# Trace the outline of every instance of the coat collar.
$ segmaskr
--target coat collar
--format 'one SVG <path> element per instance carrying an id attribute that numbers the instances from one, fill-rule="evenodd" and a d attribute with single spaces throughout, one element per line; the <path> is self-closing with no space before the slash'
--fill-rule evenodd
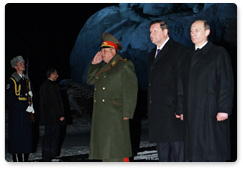
<path id="1" fill-rule="evenodd" d="M 15 71 L 12 75 L 12 77 L 17 81 L 15 82 L 19 82 L 21 80 L 21 76 L 16 72 Z M 24 73 L 23 76 L 24 77 L 25 77 Z"/>
<path id="2" fill-rule="evenodd" d="M 48 78 L 45 80 L 50 83 L 55 83 L 57 82 Z"/>
<path id="3" fill-rule="evenodd" d="M 109 62 L 108 64 L 112 66 L 115 66 L 119 59 L 120 59 L 120 55 L 118 54 L 116 54 Z"/>
<path id="4" fill-rule="evenodd" d="M 194 65 L 196 63 L 209 52 L 210 48 L 214 45 L 212 44 L 214 43 L 208 42 L 204 47 L 197 51 L 196 52 L 194 46 L 191 50 L 191 64 Z"/>
<path id="5" fill-rule="evenodd" d="M 163 48 L 159 53 L 155 59 L 155 57 L 156 49 L 158 48 L 154 48 L 153 53 L 153 62 L 156 62 L 162 58 L 163 58 L 163 57 L 167 52 L 170 48 L 170 47 L 173 43 L 173 39 L 171 37 L 166 44 L 165 44 Z"/>
<path id="6" fill-rule="evenodd" d="M 95 74 L 97 75 L 104 72 L 109 70 L 116 65 L 121 58 L 119 54 L 117 54 L 107 63 L 103 63 L 102 67 L 99 71 L 99 72 Z"/>
<path id="7" fill-rule="evenodd" d="M 209 41 L 208 42 L 204 47 L 197 51 L 196 52 L 194 47 L 191 49 L 193 54 L 198 55 L 205 55 L 213 45 L 213 43 Z"/>

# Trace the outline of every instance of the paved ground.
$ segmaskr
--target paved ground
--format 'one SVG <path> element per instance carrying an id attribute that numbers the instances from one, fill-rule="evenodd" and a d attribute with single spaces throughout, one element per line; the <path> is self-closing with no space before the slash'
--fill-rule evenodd
<path id="1" fill-rule="evenodd" d="M 90 160 L 88 159 L 89 149 L 89 144 L 90 134 L 88 129 L 86 132 L 82 131 L 83 132 L 74 132 L 73 133 L 74 129 L 71 129 L 71 134 L 66 134 L 62 147 L 61 151 L 60 156 L 53 160 L 53 161 L 60 162 L 89 162 L 98 161 L 96 160 Z M 139 148 L 135 150 L 138 152 L 134 153 L 134 157 L 130 159 L 130 161 L 137 162 L 151 162 L 158 161 L 158 158 L 156 148 L 156 144 L 153 144 L 149 143 L 148 138 L 148 133 L 147 122 L 145 121 L 142 126 L 146 127 L 142 127 L 141 134 L 139 134 L 140 138 Z M 35 153 L 30 154 L 29 160 L 33 162 L 40 162 L 42 158 L 41 155 L 42 137 L 40 136 L 38 140 L 38 145 Z M 237 158 L 237 139 L 235 139 L 236 134 L 236 130 L 232 130 L 232 136 L 235 136 L 231 138 L 232 146 L 232 161 L 234 162 Z M 13 161 L 12 160 L 11 156 L 9 153 L 5 153 L 5 160 L 9 162 Z M 83 125 L 78 127 L 74 125 L 74 128 L 77 128 L 77 131 L 80 131 L 81 128 L 85 128 Z M 5 141 L 5 148 L 7 151 L 7 138 Z M 77 124 L 81 124 L 81 121 L 78 121 Z"/>
<path id="2" fill-rule="evenodd" d="M 53 158 L 53 162 L 99 162 L 99 160 L 88 160 L 90 135 L 89 131 L 84 133 L 68 134 L 65 136 L 60 155 L 54 159 Z M 132 162 L 137 162 L 148 161 L 152 162 L 154 161 L 158 161 L 158 158 L 156 148 L 156 144 L 152 144 L 148 142 L 148 129 L 143 129 L 141 133 L 141 138 L 140 145 L 138 149 L 136 149 L 137 153 L 135 153 L 134 157 L 130 158 L 131 163 Z M 38 141 L 38 145 L 35 153 L 31 153 L 29 159 L 32 162 L 40 162 L 42 161 L 41 152 L 42 141 L 42 137 L 39 137 Z M 10 153 L 6 153 L 5 157 L 6 161 L 11 162 L 12 160 Z M 5 145 L 7 148 L 7 144 Z M 7 143 L 7 139 L 6 142 Z"/>

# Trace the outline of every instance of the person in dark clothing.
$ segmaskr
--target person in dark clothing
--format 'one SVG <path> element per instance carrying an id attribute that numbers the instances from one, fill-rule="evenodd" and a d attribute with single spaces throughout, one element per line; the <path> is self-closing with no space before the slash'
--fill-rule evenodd
<path id="1" fill-rule="evenodd" d="M 153 44 L 157 45 L 152 51 L 149 56 L 148 61 L 148 105 L 149 127 L 149 142 L 157 142 L 157 148 L 159 160 L 161 162 L 179 162 L 184 161 L 184 154 L 183 131 L 183 124 L 180 120 L 175 118 L 176 100 L 176 96 L 177 92 L 176 83 L 177 72 L 178 62 L 186 49 L 184 46 L 174 41 L 169 35 L 169 31 L 168 26 L 166 22 L 162 20 L 151 21 L 150 28 L 150 38 Z"/>
<path id="2" fill-rule="evenodd" d="M 24 162 L 28 161 L 29 153 L 32 153 L 32 125 L 30 121 L 30 113 L 34 111 L 33 105 L 29 106 L 28 101 L 27 94 L 33 96 L 32 90 L 27 93 L 27 85 L 26 81 L 27 77 L 23 72 L 25 71 L 25 62 L 22 56 L 15 56 L 10 62 L 12 66 L 16 71 L 12 75 L 7 81 L 6 90 L 6 102 L 9 106 L 8 121 L 8 152 L 12 154 L 13 160 L 15 162 Z"/>
<path id="3" fill-rule="evenodd" d="M 44 162 L 50 162 L 53 158 L 57 156 L 59 151 L 58 149 L 60 132 L 60 128 L 61 126 L 64 122 L 64 110 L 62 101 L 60 93 L 57 85 L 55 81 L 57 80 L 58 76 L 56 69 L 50 68 L 47 72 L 47 79 L 40 89 L 40 124 L 44 126 L 45 128 L 45 133 L 43 138 L 42 153 L 42 157 Z"/>
<path id="4" fill-rule="evenodd" d="M 178 77 L 178 97 L 177 116 L 185 121 L 185 161 L 225 161 L 230 159 L 230 130 L 229 117 L 231 113 L 233 104 L 233 73 L 230 58 L 227 52 L 223 47 L 217 46 L 207 40 L 210 33 L 210 27 L 206 20 L 197 20 L 191 24 L 191 39 L 195 46 L 187 52 L 180 63 Z"/>

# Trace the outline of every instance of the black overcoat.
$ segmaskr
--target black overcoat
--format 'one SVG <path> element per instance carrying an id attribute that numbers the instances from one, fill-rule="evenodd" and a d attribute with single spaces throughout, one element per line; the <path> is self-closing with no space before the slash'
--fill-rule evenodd
<path id="1" fill-rule="evenodd" d="M 64 117 L 64 110 L 61 95 L 58 87 L 55 81 L 52 81 L 48 79 L 44 82 L 40 88 L 40 124 L 43 125 L 52 125 L 61 124 L 65 123 L 60 121 L 60 117 Z"/>
<path id="2" fill-rule="evenodd" d="M 21 79 L 21 78 L 16 72 L 7 80 L 6 93 L 6 103 L 7 103 L 9 107 L 8 120 L 8 152 L 12 154 L 29 153 L 33 152 L 32 151 L 32 125 L 30 121 L 30 113 L 26 112 L 26 110 L 28 106 L 27 95 L 26 80 Z"/>
<path id="3" fill-rule="evenodd" d="M 178 61 L 185 50 L 184 46 L 176 42 L 170 38 L 158 55 L 155 60 L 156 48 L 152 50 L 148 59 L 148 101 L 149 123 L 149 138 L 150 142 L 159 142 L 182 141 L 183 139 L 183 124 L 180 120 L 175 118 L 176 96 L 176 82 Z"/>
<path id="4" fill-rule="evenodd" d="M 225 49 L 208 42 L 207 45 L 197 52 L 194 48 L 189 50 L 185 57 L 180 64 L 178 86 L 178 92 L 179 100 L 178 111 L 180 114 L 184 114 L 185 128 L 186 126 L 185 135 L 185 160 L 202 161 L 218 161 L 230 159 L 230 142 L 229 123 L 229 119 L 224 121 L 218 122 L 216 118 L 218 112 L 225 112 L 231 114 L 233 99 L 233 75 L 230 57 Z"/>

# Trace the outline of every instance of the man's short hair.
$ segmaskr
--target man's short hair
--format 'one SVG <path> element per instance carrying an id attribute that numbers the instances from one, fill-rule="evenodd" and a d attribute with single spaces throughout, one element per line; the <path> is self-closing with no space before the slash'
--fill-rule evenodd
<path id="1" fill-rule="evenodd" d="M 205 30 L 210 30 L 210 26 L 206 20 L 200 19 L 195 20 L 193 23 L 198 22 L 196 21 L 200 21 L 204 23 L 204 26 Z"/>
<path id="2" fill-rule="evenodd" d="M 155 20 L 150 23 L 150 28 L 151 26 L 152 25 L 158 23 L 159 23 L 162 30 L 167 29 L 169 33 L 168 23 L 167 25 L 166 21 L 162 20 Z"/>
<path id="3" fill-rule="evenodd" d="M 46 73 L 47 78 L 48 78 L 52 75 L 50 74 L 54 74 L 56 71 L 56 69 L 54 68 L 49 68 Z"/>

